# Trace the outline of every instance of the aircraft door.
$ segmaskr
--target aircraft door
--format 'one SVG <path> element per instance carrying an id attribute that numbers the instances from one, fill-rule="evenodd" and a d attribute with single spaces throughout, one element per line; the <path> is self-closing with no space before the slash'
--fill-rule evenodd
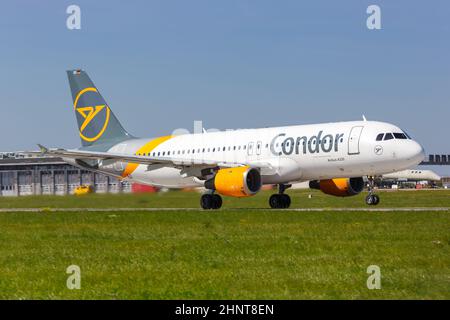
<path id="1" fill-rule="evenodd" d="M 359 146 L 360 138 L 363 128 L 363 126 L 356 126 L 351 129 L 350 134 L 348 140 L 348 154 L 351 155 L 355 155 L 360 153 Z"/>
<path id="2" fill-rule="evenodd" d="M 258 141 L 254 142 L 249 142 L 247 146 L 247 161 L 254 161 L 260 159 L 262 151 L 262 141 Z"/>

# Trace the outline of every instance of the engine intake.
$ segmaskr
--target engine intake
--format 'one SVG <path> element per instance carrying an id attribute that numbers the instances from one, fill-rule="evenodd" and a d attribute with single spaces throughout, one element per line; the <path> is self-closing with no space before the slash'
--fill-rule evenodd
<path id="1" fill-rule="evenodd" d="M 312 189 L 316 189 L 320 190 L 326 194 L 343 197 L 356 195 L 363 191 L 364 187 L 364 181 L 362 177 L 356 178 L 341 178 L 322 180 L 314 180 L 309 182 L 309 187 Z"/>
<path id="2" fill-rule="evenodd" d="M 218 170 L 214 178 L 210 179 L 205 182 L 205 188 L 212 190 L 214 190 L 223 195 L 237 197 L 247 197 L 255 194 L 260 191 L 262 185 L 262 181 L 260 173 L 257 169 L 246 166 L 242 167 L 227 168 Z"/>

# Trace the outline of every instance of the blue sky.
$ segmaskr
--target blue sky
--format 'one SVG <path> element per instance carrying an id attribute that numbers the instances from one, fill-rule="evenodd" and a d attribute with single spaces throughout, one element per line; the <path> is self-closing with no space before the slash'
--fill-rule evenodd
<path id="1" fill-rule="evenodd" d="M 0 84 L 2 120 L 0 151 L 34 149 L 36 142 L 51 146 L 78 147 L 79 142 L 65 70 L 80 67 L 87 71 L 125 127 L 136 136 L 156 136 L 170 133 L 177 128 L 192 129 L 194 120 L 202 120 L 206 128 L 243 128 L 360 119 L 363 113 L 368 119 L 387 121 L 399 125 L 422 143 L 428 152 L 450 152 L 449 128 L 450 110 L 450 38 L 449 1 L 439 0 L 431 2 L 406 0 L 290 1 L 261 0 L 119 1 L 16 1 L 3 2 L 0 13 L 1 65 Z M 371 4 L 380 5 L 382 12 L 382 30 L 371 31 L 366 28 L 366 7 Z M 80 5 L 82 12 L 82 30 L 66 29 L 66 7 L 71 4 Z"/>

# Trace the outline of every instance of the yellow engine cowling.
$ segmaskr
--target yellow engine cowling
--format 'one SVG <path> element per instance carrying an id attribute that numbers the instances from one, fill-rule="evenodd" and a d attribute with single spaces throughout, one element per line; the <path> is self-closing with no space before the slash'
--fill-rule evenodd
<path id="1" fill-rule="evenodd" d="M 356 195 L 363 191 L 364 187 L 364 181 L 362 177 L 357 178 L 339 178 L 323 180 L 317 181 L 319 180 L 312 181 L 311 180 L 309 184 L 310 188 L 320 190 L 326 194 L 343 197 Z"/>
<path id="2" fill-rule="evenodd" d="M 251 196 L 260 191 L 262 185 L 262 181 L 260 173 L 257 169 L 246 166 L 242 167 L 226 168 L 217 171 L 215 177 L 205 182 L 205 188 L 213 190 L 223 195 L 235 197 L 246 197 Z"/>

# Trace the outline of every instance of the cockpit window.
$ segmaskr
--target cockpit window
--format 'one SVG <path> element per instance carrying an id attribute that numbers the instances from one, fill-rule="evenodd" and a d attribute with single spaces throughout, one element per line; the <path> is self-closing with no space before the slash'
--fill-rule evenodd
<path id="1" fill-rule="evenodd" d="M 389 140 L 394 139 L 394 135 L 393 137 L 392 133 L 386 133 L 385 138 L 384 136 L 384 140 Z"/>
<path id="2" fill-rule="evenodd" d="M 383 139 L 384 133 L 381 133 L 377 135 L 376 140 L 377 141 L 382 141 Z"/>
<path id="3" fill-rule="evenodd" d="M 407 136 L 403 133 L 393 133 L 394 137 L 397 139 L 407 139 Z"/>

